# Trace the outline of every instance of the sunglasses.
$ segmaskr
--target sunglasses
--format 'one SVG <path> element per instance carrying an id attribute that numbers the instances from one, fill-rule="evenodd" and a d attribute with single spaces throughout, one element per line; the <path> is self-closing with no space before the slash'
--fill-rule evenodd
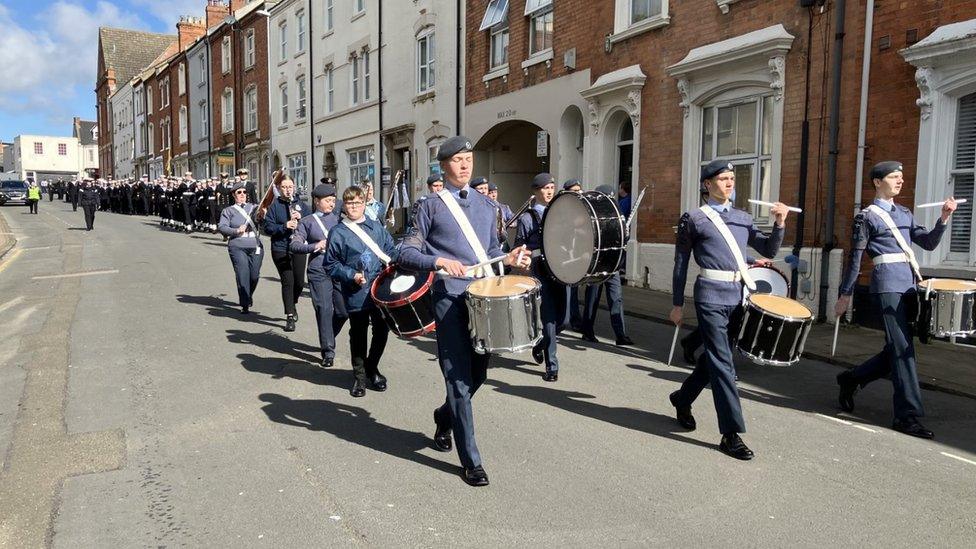
<path id="1" fill-rule="evenodd" d="M 246 191 L 244 190 L 237 190 L 239 191 L 234 191 L 234 194 L 246 194 Z"/>

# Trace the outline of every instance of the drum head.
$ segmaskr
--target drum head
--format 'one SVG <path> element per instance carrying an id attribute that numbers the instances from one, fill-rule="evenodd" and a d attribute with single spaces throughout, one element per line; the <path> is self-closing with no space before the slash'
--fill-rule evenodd
<path id="1" fill-rule="evenodd" d="M 372 290 L 373 299 L 388 303 L 397 302 L 409 297 L 421 290 L 428 284 L 431 277 L 431 273 L 419 273 L 405 270 L 388 268 L 381 273 L 374 282 Z"/>
<path id="2" fill-rule="evenodd" d="M 763 294 L 770 294 L 788 298 L 789 292 L 789 286 L 787 278 L 779 269 L 769 266 L 757 266 L 750 267 L 748 272 L 755 282 L 757 287 L 754 293 Z"/>
<path id="3" fill-rule="evenodd" d="M 919 283 L 919 287 L 924 290 L 957 292 L 961 292 L 976 291 L 976 281 L 953 279 L 928 279 Z"/>
<path id="4" fill-rule="evenodd" d="M 800 303 L 789 298 L 768 294 L 753 294 L 748 297 L 748 301 L 760 309 L 782 317 L 803 319 L 812 318 L 813 314 L 807 307 Z"/>
<path id="5" fill-rule="evenodd" d="M 525 294 L 540 288 L 540 284 L 535 278 L 518 275 L 508 275 L 504 276 L 487 278 L 474 281 L 467 288 L 467 293 L 480 297 L 511 297 Z"/>
<path id="6" fill-rule="evenodd" d="M 566 192 L 557 195 L 546 209 L 545 222 L 542 227 L 543 249 L 549 270 L 556 279 L 567 284 L 577 283 L 587 275 L 591 264 L 595 247 L 595 232 L 590 208 L 586 205 L 578 193 Z"/>

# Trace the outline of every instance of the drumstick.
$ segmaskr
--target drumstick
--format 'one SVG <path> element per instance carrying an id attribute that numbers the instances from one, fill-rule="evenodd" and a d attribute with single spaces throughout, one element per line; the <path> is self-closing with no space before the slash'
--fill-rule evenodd
<path id="1" fill-rule="evenodd" d="M 636 200 L 632 205 L 630 214 L 625 223 L 625 227 L 627 232 L 629 232 L 633 222 L 635 218 L 635 215 L 645 195 L 646 186 L 639 194 Z"/>
<path id="2" fill-rule="evenodd" d="M 676 324 L 674 333 L 670 349 L 667 365 L 670 366 L 672 362 L 673 357 L 677 341 L 680 330 L 680 324 Z"/>
<path id="3" fill-rule="evenodd" d="M 834 357 L 836 350 L 840 321 L 841 315 L 838 315 L 835 319 L 835 325 L 833 334 L 833 338 L 831 352 L 831 357 Z"/>
<path id="4" fill-rule="evenodd" d="M 752 199 L 749 199 L 748 202 L 752 204 L 761 206 L 772 207 L 776 205 L 769 202 Z M 802 213 L 802 210 L 803 209 L 791 206 L 787 206 L 787 209 L 792 212 L 798 213 Z"/>
<path id="5" fill-rule="evenodd" d="M 467 271 L 475 271 L 480 268 L 496 264 L 503 261 L 508 255 L 503 255 L 498 257 L 482 262 L 470 266 L 465 269 Z M 541 250 L 534 250 L 530 253 L 530 257 L 536 258 L 541 254 Z M 448 274 L 445 270 L 441 269 L 437 271 L 443 274 Z M 524 250 L 519 255 L 520 259 L 524 253 Z"/>
<path id="6" fill-rule="evenodd" d="M 921 204 L 914 207 L 917 209 L 924 208 L 928 208 L 935 207 L 944 205 L 944 202 L 934 202 L 930 203 Z M 956 204 L 962 204 L 967 202 L 967 199 L 955 199 Z"/>

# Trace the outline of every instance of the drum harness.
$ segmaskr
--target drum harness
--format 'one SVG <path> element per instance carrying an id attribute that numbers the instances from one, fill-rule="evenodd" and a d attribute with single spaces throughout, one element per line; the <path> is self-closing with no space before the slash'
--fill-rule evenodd
<path id="1" fill-rule="evenodd" d="M 903 253 L 880 254 L 872 259 L 874 265 L 908 262 L 917 281 L 922 280 L 918 263 L 917 263 L 914 252 L 911 247 L 906 241 L 898 228 L 889 214 L 873 203 L 865 209 L 872 212 L 882 220 L 892 234 Z"/>
<path id="2" fill-rule="evenodd" d="M 707 279 L 728 282 L 742 281 L 750 291 L 756 291 L 757 287 L 754 280 L 748 272 L 748 268 L 739 247 L 732 234 L 718 213 L 710 205 L 703 205 L 700 209 L 715 226 L 726 242 L 738 266 L 738 271 L 729 271 L 701 268 L 700 277 Z"/>
<path id="3" fill-rule="evenodd" d="M 438 195 L 446 205 L 457 223 L 479 262 L 487 262 L 489 259 L 485 250 L 478 239 L 470 222 L 463 213 L 459 205 L 452 194 L 445 189 L 438 192 Z M 479 269 L 484 277 L 495 277 L 494 266 L 486 269 Z M 467 273 L 471 276 L 475 276 L 479 273 Z"/>
<path id="4" fill-rule="evenodd" d="M 343 224 L 347 227 L 382 261 L 384 265 L 389 265 L 391 259 L 365 231 L 360 227 L 358 223 L 348 220 L 343 220 Z"/>
<path id="5" fill-rule="evenodd" d="M 253 222 L 249 213 L 241 206 L 235 204 L 233 208 L 244 216 L 246 224 L 250 227 L 252 231 L 241 236 L 248 237 L 253 236 L 257 241 L 257 245 L 255 255 L 260 255 L 263 247 L 260 238 L 259 233 Z M 255 211 L 252 208 L 251 212 Z"/>

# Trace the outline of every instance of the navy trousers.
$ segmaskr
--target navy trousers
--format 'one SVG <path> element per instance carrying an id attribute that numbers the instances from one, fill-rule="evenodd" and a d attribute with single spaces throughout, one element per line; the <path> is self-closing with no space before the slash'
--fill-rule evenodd
<path id="1" fill-rule="evenodd" d="M 386 347 L 389 333 L 389 328 L 380 311 L 373 305 L 365 309 L 349 312 L 348 317 L 350 325 L 349 331 L 350 349 L 353 370 L 355 378 L 364 382 L 369 378 L 379 373 L 378 365 Z M 367 329 L 372 324 L 372 340 L 367 345 Z"/>
<path id="2" fill-rule="evenodd" d="M 317 325 L 322 358 L 335 358 L 336 337 L 340 330 L 343 322 L 339 317 L 345 317 L 341 313 L 341 301 L 338 297 L 331 278 L 324 272 L 313 268 L 308 270 L 307 276 Z"/>
<path id="3" fill-rule="evenodd" d="M 582 334 L 594 335 L 594 328 L 601 294 L 605 287 L 607 304 L 610 314 L 611 326 L 617 339 L 621 339 L 626 336 L 620 274 L 616 273 L 602 284 L 586 286 Z"/>
<path id="4" fill-rule="evenodd" d="M 699 357 L 693 371 L 681 386 L 678 398 L 679 404 L 690 406 L 697 398 L 706 385 L 710 385 L 718 418 L 719 429 L 722 434 L 745 433 L 745 428 L 740 401 L 735 381 L 735 371 L 732 352 L 732 341 L 741 321 L 741 308 L 737 306 L 718 305 L 703 303 L 695 303 L 700 332 L 703 337 L 705 350 Z"/>
<path id="5" fill-rule="evenodd" d="M 447 394 L 445 402 L 435 413 L 435 419 L 440 427 L 447 426 L 449 419 L 461 465 L 466 468 L 471 468 L 481 465 L 481 457 L 475 441 L 473 413 L 471 399 L 487 378 L 489 355 L 482 355 L 474 352 L 468 328 L 469 322 L 464 297 L 434 292 L 434 314 L 437 325 L 437 340 L 438 358 L 445 381 Z"/>
<path id="6" fill-rule="evenodd" d="M 882 351 L 855 368 L 853 372 L 854 378 L 863 387 L 875 380 L 890 374 L 893 386 L 893 408 L 895 418 L 899 420 L 924 416 L 924 412 L 916 368 L 913 336 L 909 322 L 910 311 L 914 310 L 914 302 L 917 298 L 914 290 L 904 294 L 896 293 L 886 293 L 874 294 L 874 302 L 883 320 L 886 339 L 886 344 Z"/>
<path id="7" fill-rule="evenodd" d="M 576 329 L 580 329 L 584 323 L 580 310 L 579 291 L 577 286 L 573 286 L 569 288 L 569 299 L 568 303 L 570 326 Z"/>
<path id="8" fill-rule="evenodd" d="M 241 307 L 250 307 L 253 302 L 252 295 L 258 284 L 260 277 L 260 270 L 265 252 L 257 254 L 254 248 L 228 247 L 229 254 L 235 273 L 236 283 Z"/>

